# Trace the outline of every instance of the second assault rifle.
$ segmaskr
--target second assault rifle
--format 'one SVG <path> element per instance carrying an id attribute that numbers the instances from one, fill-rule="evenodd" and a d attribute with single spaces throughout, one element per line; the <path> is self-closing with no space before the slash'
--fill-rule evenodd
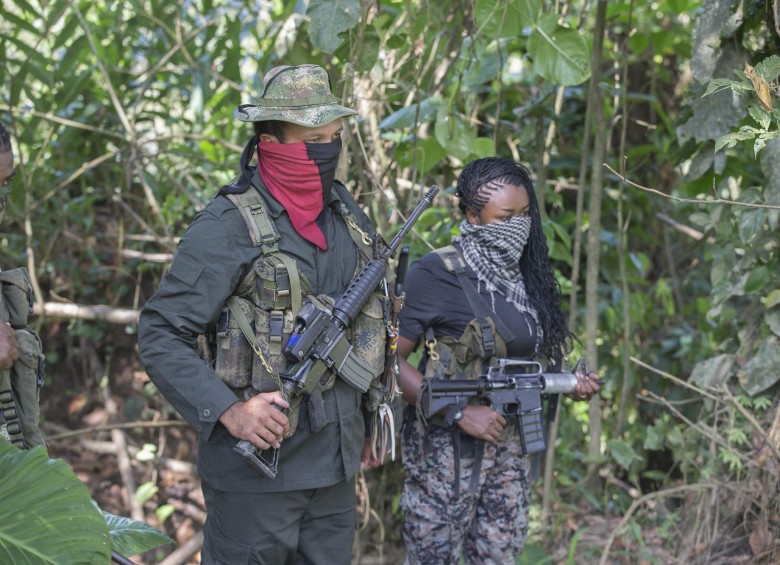
<path id="1" fill-rule="evenodd" d="M 489 368 L 487 374 L 475 379 L 423 379 L 418 398 L 418 408 L 427 420 L 445 410 L 445 421 L 450 425 L 453 421 L 453 416 L 475 398 L 483 405 L 489 405 L 508 420 L 515 419 L 519 429 L 523 452 L 528 455 L 546 450 L 545 429 L 543 414 L 543 395 L 567 394 L 575 391 L 578 380 L 574 373 L 544 373 L 539 362 L 507 359 L 501 359 L 497 365 Z"/>
<path id="2" fill-rule="evenodd" d="M 388 246 L 378 249 L 379 256 L 369 261 L 353 279 L 330 311 L 311 301 L 307 302 L 296 316 L 294 329 L 282 351 L 290 364 L 280 373 L 281 391 L 288 403 L 298 396 L 311 394 L 334 373 L 352 386 L 364 393 L 368 390 L 373 377 L 372 370 L 352 352 L 352 346 L 346 338 L 346 331 L 367 303 L 373 293 L 385 277 L 389 259 L 394 256 L 404 236 L 409 232 L 424 210 L 429 207 L 439 188 L 433 184 Z M 259 450 L 248 440 L 240 440 L 234 448 L 265 476 L 275 478 L 278 466 L 279 449 Z"/>

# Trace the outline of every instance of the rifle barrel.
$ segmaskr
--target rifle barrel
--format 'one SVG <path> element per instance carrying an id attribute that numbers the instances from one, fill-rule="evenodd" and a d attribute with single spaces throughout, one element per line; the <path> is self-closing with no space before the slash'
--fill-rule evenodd
<path id="1" fill-rule="evenodd" d="M 405 236 L 411 229 L 425 209 L 431 206 L 434 196 L 438 193 L 439 189 L 437 185 L 432 185 L 428 191 L 417 205 L 407 220 L 388 246 L 385 252 L 385 257 L 390 257 L 395 254 L 397 247 Z"/>

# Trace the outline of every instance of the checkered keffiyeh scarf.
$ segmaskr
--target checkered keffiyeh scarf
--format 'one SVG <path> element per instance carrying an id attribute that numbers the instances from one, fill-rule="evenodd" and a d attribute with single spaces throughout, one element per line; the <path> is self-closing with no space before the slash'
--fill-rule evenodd
<path id="1" fill-rule="evenodd" d="M 453 238 L 453 243 L 460 246 L 465 261 L 475 272 L 479 280 L 484 283 L 489 292 L 499 292 L 519 311 L 530 315 L 538 325 L 537 311 L 531 306 L 524 284 L 519 262 L 530 234 L 531 218 L 527 216 L 516 216 L 507 222 L 476 225 L 464 220 L 460 226 L 460 235 Z M 541 336 L 537 334 L 537 347 Z"/>

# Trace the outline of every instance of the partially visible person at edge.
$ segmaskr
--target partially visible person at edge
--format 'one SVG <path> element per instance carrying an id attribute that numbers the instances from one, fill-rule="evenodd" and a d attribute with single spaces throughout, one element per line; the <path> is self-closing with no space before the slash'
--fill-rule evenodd
<path id="1" fill-rule="evenodd" d="M 4 218 L 13 178 L 15 173 L 14 166 L 14 157 L 9 133 L 1 121 L 0 124 L 0 226 Z M 0 370 L 10 369 L 15 361 L 19 358 L 19 350 L 16 333 L 8 321 L 1 321 L 0 326 Z"/>
<path id="2" fill-rule="evenodd" d="M 339 298 L 363 263 L 370 259 L 356 241 L 354 229 L 371 236 L 375 229 L 342 183 L 333 180 L 342 145 L 343 119 L 357 112 L 336 103 L 326 70 L 313 65 L 275 67 L 264 76 L 264 89 L 256 103 L 238 107 L 238 120 L 253 123 L 254 132 L 241 157 L 239 174 L 195 217 L 183 236 L 171 266 L 160 287 L 142 309 L 139 326 L 139 354 L 152 381 L 171 404 L 199 433 L 198 464 L 207 512 L 202 553 L 202 565 L 307 563 L 329 565 L 350 563 L 356 520 L 355 476 L 361 465 L 372 465 L 365 424 L 365 396 L 339 378 L 331 377 L 332 388 L 303 400 L 294 418 L 280 411 L 289 406 L 275 384 L 277 376 L 263 368 L 267 360 L 277 372 L 287 364 L 279 350 L 293 327 L 290 297 L 294 293 L 293 276 L 253 243 L 249 226 L 231 197 L 259 194 L 263 204 L 250 210 L 260 230 L 273 226 L 279 255 L 285 255 L 297 265 L 301 288 L 310 285 L 311 295 Z M 236 340 L 224 342 L 217 336 L 216 371 L 199 358 L 198 335 L 213 335 L 218 324 L 221 335 L 237 336 L 244 348 L 233 356 L 253 360 L 249 377 L 242 383 L 240 374 L 219 374 L 220 355 L 232 351 Z M 244 296 L 263 357 L 260 361 L 231 319 L 223 328 L 225 305 L 230 296 Z M 280 447 L 277 477 L 266 478 L 233 449 L 238 439 L 247 440 L 261 450 Z M 381 311 L 374 323 L 383 331 Z M 257 152 L 257 166 L 249 164 Z"/>
<path id="3" fill-rule="evenodd" d="M 512 160 L 493 157 L 473 161 L 464 168 L 456 183 L 459 206 L 465 217 L 451 246 L 427 254 L 410 266 L 405 283 L 406 301 L 399 319 L 399 356 L 401 385 L 406 402 L 402 438 L 405 475 L 401 503 L 404 513 L 403 535 L 407 550 L 406 564 L 464 563 L 469 564 L 509 564 L 521 553 L 527 531 L 530 494 L 527 459 L 522 452 L 518 428 L 489 406 L 469 405 L 455 415 L 451 428 L 440 418 L 425 423 L 415 416 L 415 405 L 423 376 L 450 378 L 475 378 L 494 358 L 547 359 L 547 370 L 558 370 L 570 345 L 570 335 L 560 303 L 561 297 L 548 256 L 548 250 L 529 170 Z M 599 390 L 597 374 L 579 374 L 574 399 L 587 400 Z M 419 371 L 406 360 L 420 343 L 424 348 Z M 464 269 L 461 277 L 445 265 L 445 260 Z"/>

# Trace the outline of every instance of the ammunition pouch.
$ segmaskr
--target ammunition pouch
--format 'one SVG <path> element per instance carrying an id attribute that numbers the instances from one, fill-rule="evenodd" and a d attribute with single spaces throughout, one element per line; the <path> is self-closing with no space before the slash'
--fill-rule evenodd
<path id="1" fill-rule="evenodd" d="M 27 327 L 28 316 L 32 309 L 32 294 L 27 268 L 19 268 L 7 271 L 0 271 L 0 281 L 2 285 L 0 296 L 0 320 L 9 322 L 16 332 L 16 336 L 19 348 L 19 358 L 10 369 L 0 371 L 0 435 L 19 448 L 29 448 L 39 445 L 45 445 L 39 425 L 40 416 L 39 399 L 40 390 L 44 382 L 45 358 L 43 354 L 41 341 L 36 332 Z"/>

